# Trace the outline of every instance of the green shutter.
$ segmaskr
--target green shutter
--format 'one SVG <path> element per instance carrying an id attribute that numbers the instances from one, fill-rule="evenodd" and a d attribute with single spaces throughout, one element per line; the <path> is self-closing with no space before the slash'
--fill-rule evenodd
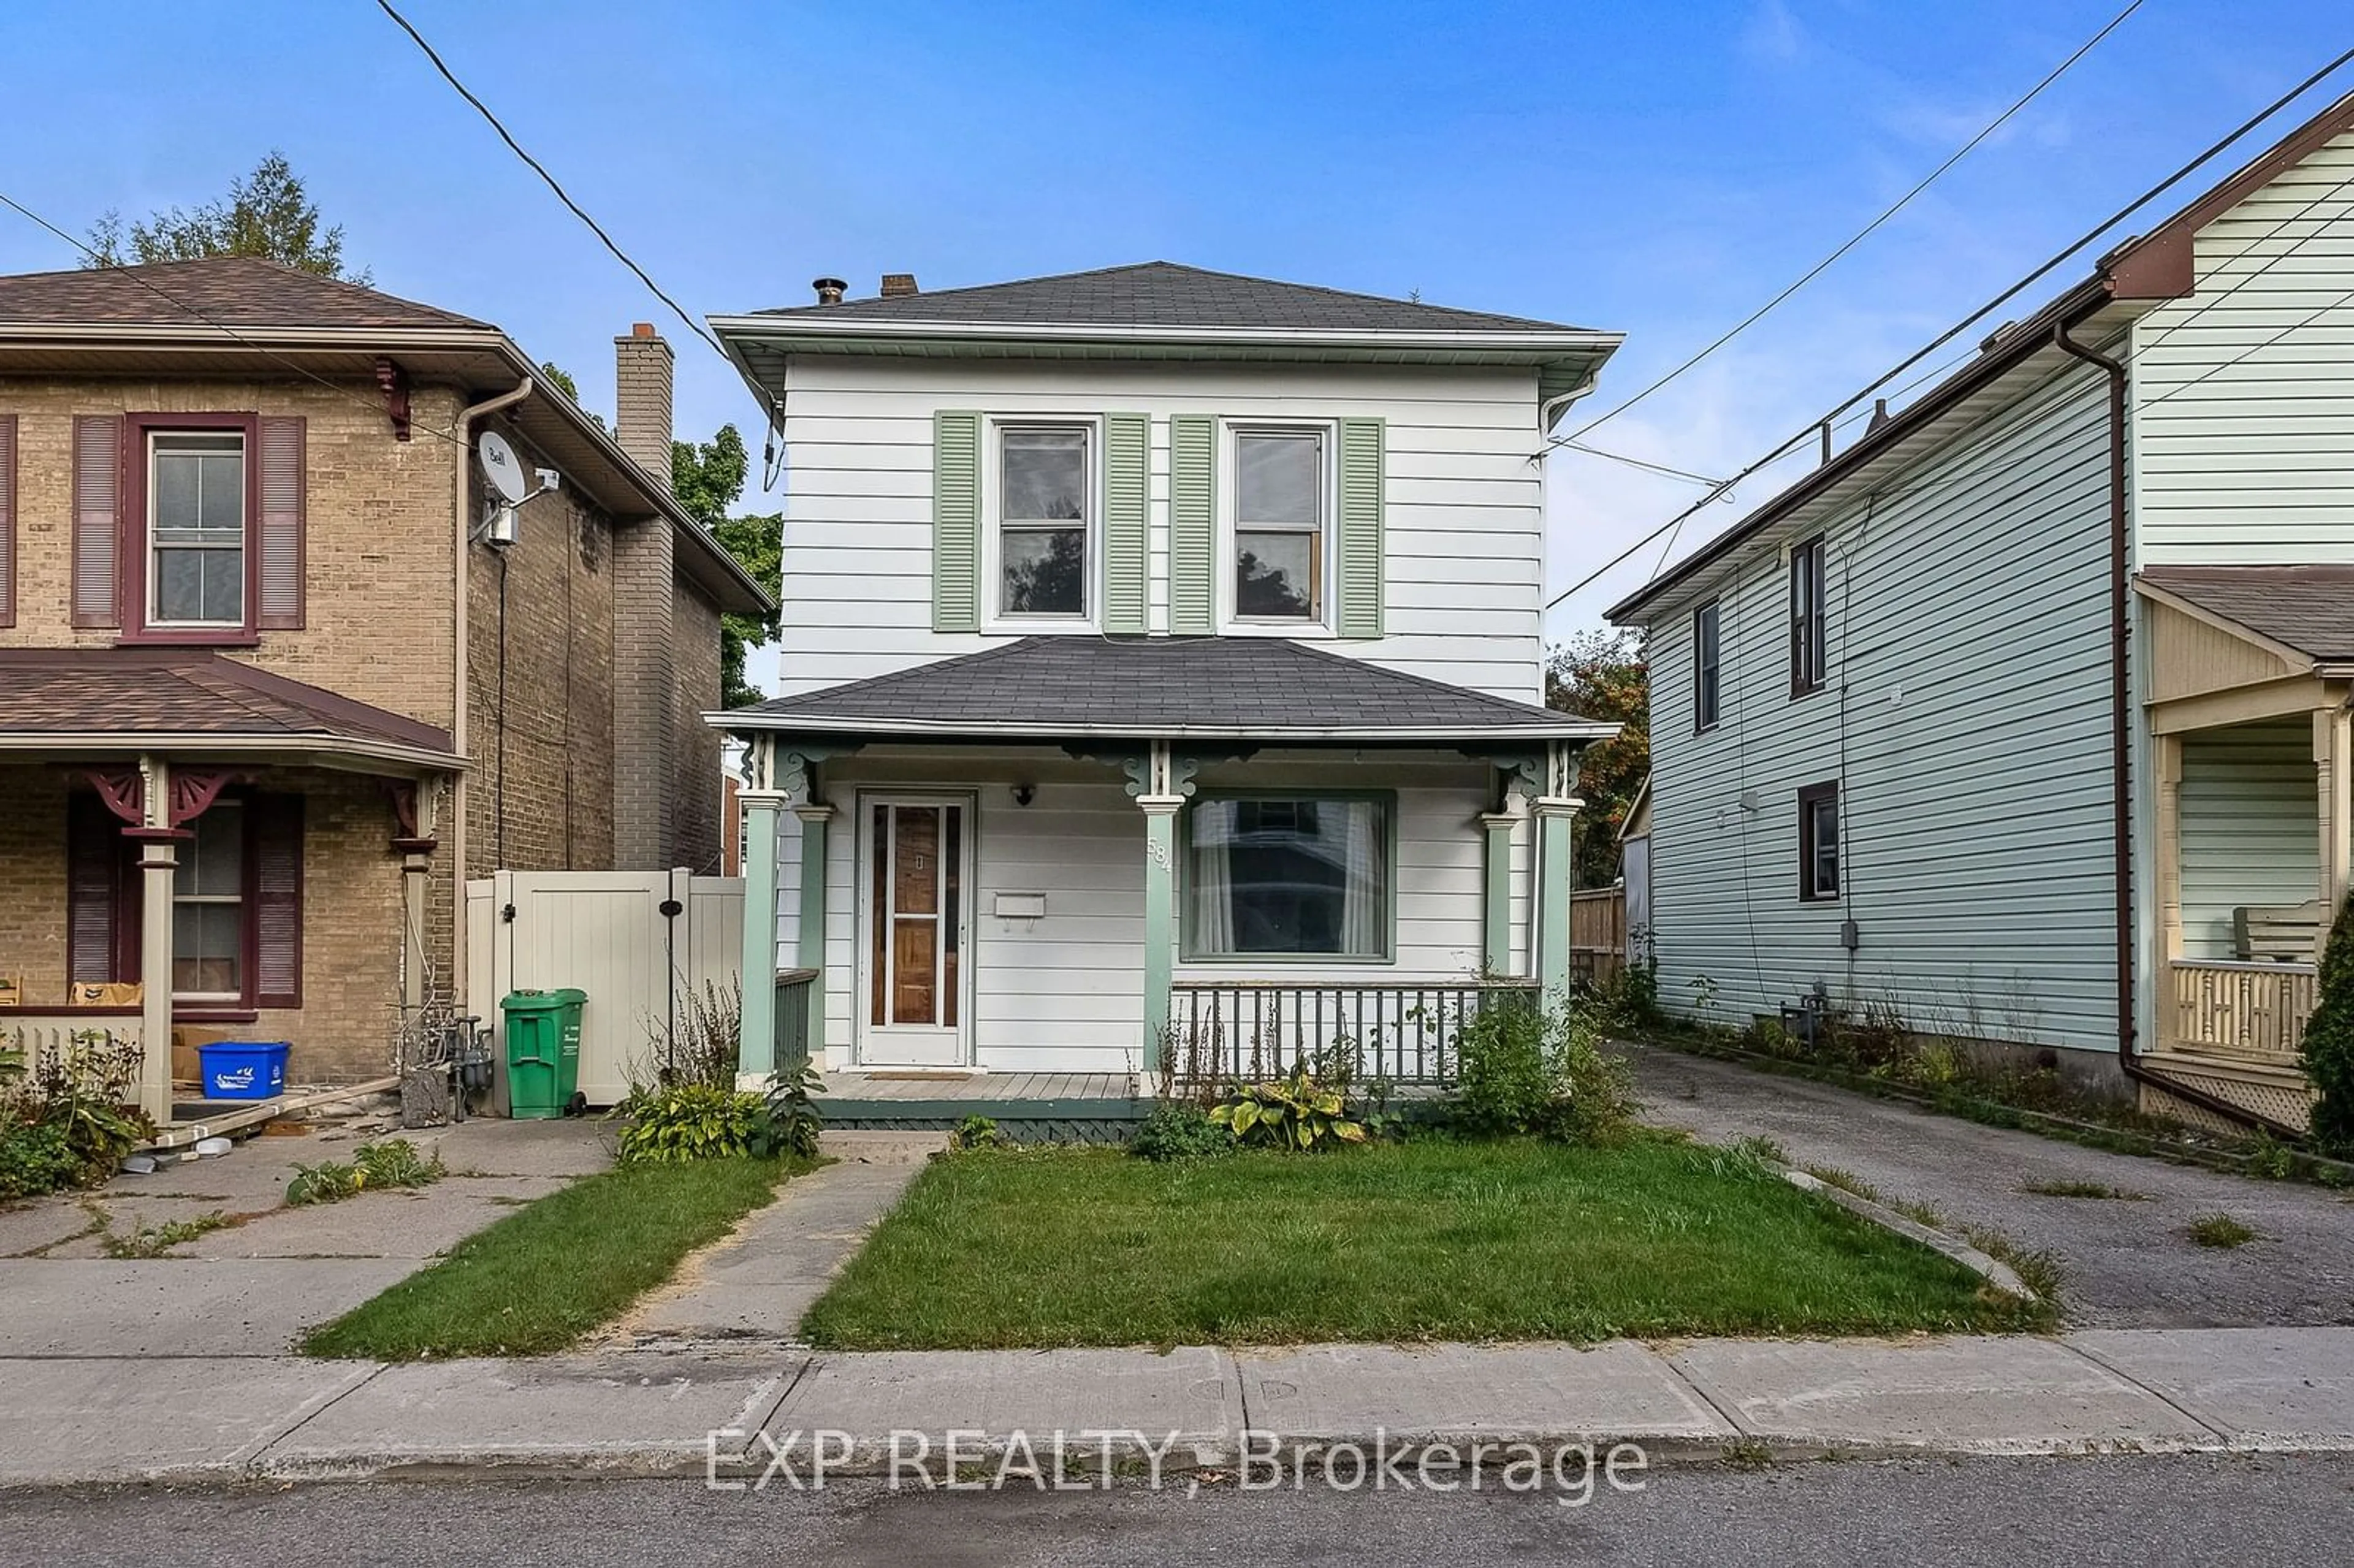
<path id="1" fill-rule="evenodd" d="M 934 491 L 934 629 L 938 631 L 977 631 L 980 625 L 980 473 L 981 417 L 977 412 L 941 410 L 935 415 Z"/>
<path id="2" fill-rule="evenodd" d="M 1148 629 L 1148 502 L 1150 480 L 1150 417 L 1138 412 L 1106 415 L 1104 565 L 1105 597 L 1102 630 L 1108 633 L 1142 635 Z"/>
<path id="3" fill-rule="evenodd" d="M 1340 420 L 1337 633 L 1345 638 L 1378 638 L 1384 633 L 1384 423 L 1379 418 L 1352 418 Z"/>
<path id="4" fill-rule="evenodd" d="M 1214 632 L 1215 479 L 1216 421 L 1204 416 L 1178 416 L 1171 419 L 1170 587 L 1169 631 L 1173 635 L 1208 635 Z"/>

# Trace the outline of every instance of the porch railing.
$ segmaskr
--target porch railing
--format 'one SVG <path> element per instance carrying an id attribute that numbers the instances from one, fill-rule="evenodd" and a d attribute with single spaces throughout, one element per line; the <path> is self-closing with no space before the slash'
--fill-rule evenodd
<path id="1" fill-rule="evenodd" d="M 1187 980 L 1172 985 L 1169 1071 L 1183 1083 L 1251 1081 L 1278 1075 L 1306 1061 L 1345 1065 L 1360 1083 L 1382 1077 L 1398 1085 L 1439 1085 L 1453 1081 L 1457 1035 L 1463 1022 L 1490 1006 L 1535 1004 L 1539 993 L 1535 981 L 1439 980 L 1369 983 Z"/>
<path id="2" fill-rule="evenodd" d="M 143 1049 L 143 1024 L 140 1014 L 110 1010 L 105 1012 L 43 1011 L 27 1009 L 0 1011 L 0 1054 L 19 1059 L 27 1071 L 67 1053 L 79 1036 L 105 1034 L 115 1044 Z"/>
<path id="3" fill-rule="evenodd" d="M 812 969 L 779 970 L 776 977 L 774 1027 L 774 1064 L 779 1070 L 790 1069 L 808 1060 L 810 1054 L 809 1010 L 811 992 L 820 972 Z"/>
<path id="4" fill-rule="evenodd" d="M 2222 1055 L 2240 1056 L 2272 1065 L 2293 1065 L 2297 1057 L 2306 1028 L 2317 1001 L 2317 968 L 2308 964 L 2221 960 L 2174 960 L 2170 965 L 2171 1026 L 2168 1045 Z"/>

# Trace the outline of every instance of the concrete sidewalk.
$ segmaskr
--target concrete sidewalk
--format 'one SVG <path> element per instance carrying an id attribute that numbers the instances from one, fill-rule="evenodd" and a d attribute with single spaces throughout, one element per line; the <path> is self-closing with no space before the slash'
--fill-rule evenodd
<path id="1" fill-rule="evenodd" d="M 1112 1446 L 1116 1457 L 1164 1448 L 1168 1467 L 1231 1467 L 1244 1449 L 1361 1444 L 1638 1442 L 1657 1460 L 1758 1451 L 2046 1454 L 2094 1452 L 2354 1450 L 2354 1329 L 2103 1330 L 2069 1336 L 1849 1340 L 1702 1340 L 1667 1345 L 1321 1346 L 1238 1351 L 1213 1349 L 828 1354 L 749 1342 L 519 1361 L 383 1365 L 269 1357 L 0 1359 L 8 1420 L 0 1425 L 0 1487 L 124 1480 L 350 1477 L 453 1468 L 601 1475 L 756 1475 L 781 1447 L 804 1474 L 815 1433 L 828 1432 L 839 1475 L 883 1468 L 898 1434 L 922 1434 L 936 1464 L 953 1431 L 965 1456 L 1003 1453 L 1016 1435 L 1044 1457 L 1059 1432 L 1068 1453 L 1097 1455 L 1102 1432 L 1138 1435 Z"/>

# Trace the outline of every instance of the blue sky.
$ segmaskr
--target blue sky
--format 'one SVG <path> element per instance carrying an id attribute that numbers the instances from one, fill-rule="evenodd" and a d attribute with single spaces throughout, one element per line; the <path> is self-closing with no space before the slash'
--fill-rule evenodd
<path id="1" fill-rule="evenodd" d="M 1717 334 L 1856 229 L 2105 23 L 2124 0 L 1986 0 L 1968 5 L 1789 0 L 1491 5 L 1455 3 L 1090 5 L 410 3 L 403 7 L 461 73 L 670 291 L 696 313 L 802 302 L 821 272 L 870 293 L 881 270 L 915 270 L 928 289 L 1157 259 L 1624 330 L 1628 341 L 1580 423 Z M 756 418 L 731 370 L 680 330 L 509 154 L 366 0 L 211 6 L 131 2 L 91 26 L 87 6 L 16 1 L 0 25 L 0 96 L 18 133 L 0 188 L 65 227 L 210 198 L 273 146 L 286 153 L 380 287 L 499 322 L 532 354 L 569 366 L 591 407 L 610 406 L 610 337 L 651 318 L 678 344 L 680 434 Z M 1839 267 L 1704 366 L 1590 439 L 1689 471 L 1728 473 L 1965 313 L 2352 40 L 2342 0 L 2151 0 L 2065 79 Z M 1694 489 L 1593 458 L 1553 459 L 1553 575 L 1563 587 L 1694 496 Z M 0 271 L 71 265 L 64 244 L 0 210 Z M 1555 612 L 1556 634 L 1587 624 L 1652 567 L 1649 553 Z M 1686 549 L 1769 493 L 1761 479 L 1685 530 Z"/>

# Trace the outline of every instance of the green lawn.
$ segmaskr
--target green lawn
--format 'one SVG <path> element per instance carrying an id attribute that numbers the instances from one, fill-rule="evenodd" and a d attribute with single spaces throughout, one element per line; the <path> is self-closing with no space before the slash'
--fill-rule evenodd
<path id="1" fill-rule="evenodd" d="M 447 1256 L 305 1336 L 300 1349 L 309 1355 L 405 1361 L 443 1357 L 534 1354 L 559 1351 L 620 1316 L 639 1296 L 667 1279 L 685 1254 L 726 1235 L 743 1215 L 769 1202 L 782 1179 L 811 1168 L 806 1161 L 729 1159 L 673 1165 L 630 1165 L 590 1177 L 529 1204 L 461 1242 Z"/>
<path id="2" fill-rule="evenodd" d="M 1851 1333 L 2044 1327 L 2049 1312 L 1992 1293 L 1960 1266 L 1795 1189 L 1756 1162 L 1705 1147 L 1647 1139 L 1601 1150 L 1522 1143 L 1408 1143 L 1306 1156 L 1253 1152 L 1190 1165 L 1157 1165 L 1109 1150 L 964 1155 L 931 1166 L 803 1322 L 804 1336 L 820 1346 L 868 1349 L 1441 1340 L 1596 1339 L 1723 1333 Z"/>

